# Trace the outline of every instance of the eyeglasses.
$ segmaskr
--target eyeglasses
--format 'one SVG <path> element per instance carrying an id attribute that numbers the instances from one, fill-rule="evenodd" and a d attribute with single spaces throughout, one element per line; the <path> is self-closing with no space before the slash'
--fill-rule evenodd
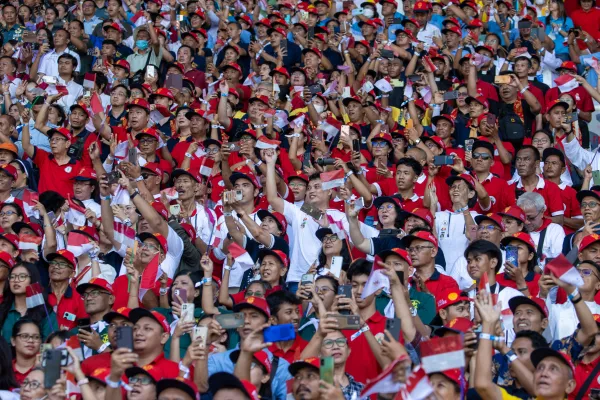
<path id="1" fill-rule="evenodd" d="M 18 213 L 14 211 L 9 211 L 11 210 L 7 211 L 0 212 L 0 217 L 7 216 L 18 215 Z"/>
<path id="2" fill-rule="evenodd" d="M 85 300 L 89 298 L 92 299 L 92 298 L 96 298 L 101 294 L 105 294 L 110 295 L 110 293 L 105 291 L 97 290 L 92 290 L 92 291 L 85 293 L 84 293 L 80 296 Z"/>
<path id="3" fill-rule="evenodd" d="M 245 297 L 252 297 L 252 296 L 256 297 L 260 297 L 260 298 L 264 297 L 264 293 L 261 291 L 251 291 L 247 290 L 245 293 Z"/>
<path id="4" fill-rule="evenodd" d="M 50 269 L 51 268 L 54 267 L 60 270 L 62 270 L 68 268 L 72 269 L 72 267 L 70 264 L 61 262 L 53 261 L 52 260 L 49 264 Z"/>
<path id="5" fill-rule="evenodd" d="M 406 249 L 408 253 L 412 253 L 414 252 L 419 253 L 425 249 L 431 249 L 434 247 L 432 246 L 413 246 L 415 247 L 410 247 L 406 248 Z"/>
<path id="6" fill-rule="evenodd" d="M 532 142 L 534 145 L 537 144 L 548 144 L 550 141 L 547 139 L 533 139 Z"/>
<path id="7" fill-rule="evenodd" d="M 324 237 L 322 242 L 325 243 L 332 243 L 338 240 L 338 238 L 337 234 L 333 234 L 335 235 L 329 235 Z"/>
<path id="8" fill-rule="evenodd" d="M 372 142 L 372 147 L 384 147 L 388 145 L 389 144 L 385 141 L 374 141 L 376 142 Z"/>
<path id="9" fill-rule="evenodd" d="M 142 376 L 144 377 L 133 377 L 129 379 L 129 383 L 131 384 L 135 384 L 138 383 L 145 386 L 145 385 L 149 385 L 155 382 L 151 378 L 147 376 Z"/>
<path id="10" fill-rule="evenodd" d="M 9 275 L 9 280 L 12 281 L 23 282 L 28 278 L 30 278 L 30 275 L 24 273 L 15 275 L 13 274 Z"/>
<path id="11" fill-rule="evenodd" d="M 315 289 L 314 287 L 316 293 L 321 293 L 326 294 L 327 292 L 331 292 L 335 291 L 331 288 L 326 286 L 320 286 L 322 287 L 316 286 L 315 285 Z"/>
<path id="12" fill-rule="evenodd" d="M 392 204 L 387 203 L 389 204 L 386 205 L 382 205 L 382 206 L 378 208 L 381 209 L 386 209 L 390 210 L 394 208 L 395 206 Z"/>
<path id="13" fill-rule="evenodd" d="M 306 188 L 307 186 L 306 184 L 302 183 L 292 182 L 294 183 L 291 183 L 287 186 L 294 188 L 292 187 L 301 188 Z"/>
<path id="14" fill-rule="evenodd" d="M 544 210 L 540 210 L 535 216 L 531 217 L 526 215 L 526 219 L 529 221 L 534 221 L 543 211 Z"/>
<path id="15" fill-rule="evenodd" d="M 144 138 L 146 139 L 141 139 L 139 140 L 139 144 L 152 144 L 157 142 L 157 140 L 156 139 Z"/>
<path id="16" fill-rule="evenodd" d="M 478 227 L 478 231 L 485 231 L 483 230 L 493 231 L 497 229 L 499 229 L 494 225 L 479 225 Z"/>
<path id="17" fill-rule="evenodd" d="M 600 203 L 599 203 L 595 201 L 592 201 L 588 202 L 582 202 L 581 205 L 581 209 L 588 208 L 594 208 L 600 204 Z"/>
<path id="18" fill-rule="evenodd" d="M 55 137 L 49 140 L 50 143 L 54 143 L 60 141 L 66 141 L 67 139 L 68 138 L 60 137 Z"/>
<path id="19" fill-rule="evenodd" d="M 32 342 L 37 342 L 41 341 L 41 337 L 40 335 L 22 334 L 18 334 L 15 336 L 25 342 L 34 341 Z"/>
<path id="20" fill-rule="evenodd" d="M 21 389 L 23 389 L 27 387 L 28 386 L 33 390 L 35 390 L 41 387 L 42 385 L 42 383 L 36 380 L 31 380 L 25 379 L 21 385 Z"/>
<path id="21" fill-rule="evenodd" d="M 592 275 L 596 276 L 596 278 L 600 279 L 596 273 L 591 269 L 578 269 L 579 274 L 583 277 L 587 277 Z"/>
<path id="22" fill-rule="evenodd" d="M 334 340 L 330 339 L 323 340 L 322 344 L 323 348 L 329 349 L 333 347 L 334 343 L 338 347 L 345 347 L 347 344 L 347 340 L 344 338 L 339 338 Z"/>
<path id="23" fill-rule="evenodd" d="M 486 161 L 491 159 L 492 157 L 492 156 L 486 153 L 482 153 L 474 152 L 472 155 L 472 159 L 477 160 L 482 159 Z"/>
<path id="24" fill-rule="evenodd" d="M 156 246 L 150 243 L 143 243 L 141 246 L 142 249 L 146 248 L 152 252 L 159 252 L 159 248 Z"/>
<path id="25" fill-rule="evenodd" d="M 209 154 L 215 154 L 219 152 L 221 150 L 218 148 L 214 148 L 210 149 L 206 149 L 206 153 Z"/>
<path id="26" fill-rule="evenodd" d="M 255 138 L 249 135 L 245 135 L 240 138 L 240 139 L 241 142 L 245 142 L 253 139 Z"/>

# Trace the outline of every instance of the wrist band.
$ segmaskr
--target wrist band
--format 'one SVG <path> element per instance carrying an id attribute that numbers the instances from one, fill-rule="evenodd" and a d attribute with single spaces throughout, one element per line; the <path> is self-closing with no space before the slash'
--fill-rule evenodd
<path id="1" fill-rule="evenodd" d="M 111 195 L 106 195 L 108 196 L 102 197 L 102 200 L 109 201 L 111 200 Z"/>
<path id="2" fill-rule="evenodd" d="M 528 287 L 523 287 L 525 288 L 517 288 L 518 291 L 524 292 L 528 290 Z"/>
<path id="3" fill-rule="evenodd" d="M 211 124 L 211 128 L 217 128 L 224 129 L 224 127 L 220 125 L 216 124 Z"/>
<path id="4" fill-rule="evenodd" d="M 256 167 L 258 167 L 263 164 L 262 160 L 259 160 L 258 162 L 253 165 Z"/>
<path id="5" fill-rule="evenodd" d="M 133 181 L 138 182 L 140 182 L 144 180 L 143 176 L 141 175 Z"/>
<path id="6" fill-rule="evenodd" d="M 349 171 L 349 172 L 345 174 L 345 179 L 347 179 L 355 173 L 353 171 Z"/>
<path id="7" fill-rule="evenodd" d="M 133 225 L 131 220 L 128 218 L 126 218 L 123 222 L 126 226 L 131 227 Z"/>
<path id="8" fill-rule="evenodd" d="M 212 278 L 204 278 L 199 282 L 203 285 L 207 284 L 211 284 L 212 282 Z"/>
<path id="9" fill-rule="evenodd" d="M 98 353 L 103 353 L 110 345 L 109 343 L 105 343 L 98 349 Z M 80 384 L 78 381 L 78 385 Z"/>
<path id="10" fill-rule="evenodd" d="M 185 153 L 185 157 L 190 158 L 192 158 L 192 154 L 188 153 Z"/>
<path id="11" fill-rule="evenodd" d="M 190 369 L 187 367 L 180 361 L 179 364 L 179 370 L 182 372 L 184 372 L 184 376 L 183 377 L 188 380 Z"/>
<path id="12" fill-rule="evenodd" d="M 578 295 L 580 294 L 578 289 L 576 287 L 575 290 L 570 294 L 568 294 L 568 299 L 571 301 Z"/>
<path id="13" fill-rule="evenodd" d="M 227 93 L 221 93 L 221 97 L 227 98 L 229 94 Z"/>
<path id="14" fill-rule="evenodd" d="M 528 90 L 529 86 L 524 87 L 523 89 L 521 89 L 520 93 L 522 94 L 526 91 Z"/>
<path id="15" fill-rule="evenodd" d="M 159 290 L 159 294 L 162 296 L 166 295 L 167 294 L 169 289 L 167 288 L 160 288 Z"/>
<path id="16" fill-rule="evenodd" d="M 86 384 L 89 384 L 89 379 L 87 378 L 83 378 L 85 379 L 82 379 L 78 381 L 77 382 L 77 386 L 82 386 Z"/>
<path id="17" fill-rule="evenodd" d="M 231 271 L 232 267 L 231 269 L 231 266 L 225 266 L 224 264 L 223 268 L 224 270 Z"/>
<path id="18" fill-rule="evenodd" d="M 108 386 L 112 388 L 117 389 L 121 386 L 121 381 L 119 380 L 118 382 L 114 382 L 108 378 L 106 378 L 105 381 L 107 385 Z"/>
<path id="19" fill-rule="evenodd" d="M 495 341 L 504 341 L 505 337 L 503 336 L 499 336 L 491 335 L 487 333 L 480 333 L 479 336 L 480 339 Z"/>
<path id="20" fill-rule="evenodd" d="M 458 213 L 461 213 L 469 210 L 468 204 L 467 206 L 461 208 L 455 211 Z"/>
<path id="21" fill-rule="evenodd" d="M 508 360 L 509 364 L 510 363 L 514 361 L 518 358 L 514 351 L 511 348 L 505 355 L 505 356 Z"/>
<path id="22" fill-rule="evenodd" d="M 226 217 L 232 217 L 232 212 L 223 212 L 223 216 Z"/>

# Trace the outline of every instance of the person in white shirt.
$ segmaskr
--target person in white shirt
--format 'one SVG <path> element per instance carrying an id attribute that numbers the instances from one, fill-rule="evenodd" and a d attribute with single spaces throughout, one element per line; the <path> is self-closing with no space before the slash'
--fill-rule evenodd
<path id="1" fill-rule="evenodd" d="M 92 246 L 89 250 L 78 246 L 76 247 L 70 245 L 66 246 L 68 250 L 75 255 L 77 261 L 77 265 L 74 278 L 76 284 L 88 283 L 93 277 L 106 280 L 109 284 L 113 283 L 116 277 L 116 271 L 114 267 L 99 260 L 98 255 L 100 250 L 99 246 L 100 238 L 97 229 L 87 226 L 80 229 L 69 232 L 69 239 L 71 235 L 84 235 L 91 239 Z"/>
<path id="2" fill-rule="evenodd" d="M 600 287 L 600 266 L 595 262 L 588 260 L 584 260 L 576 267 L 584 282 L 583 286 L 576 288 L 561 281 L 553 275 L 544 275 L 540 278 L 539 283 L 540 288 L 539 297 L 546 299 L 546 303 L 549 311 L 549 320 L 550 322 L 545 334 L 552 340 L 559 340 L 573 334 L 580 322 L 579 313 L 576 309 L 577 305 L 583 300 L 584 304 L 588 307 L 592 314 L 600 314 L 600 305 L 596 303 L 594 299 Z M 562 304 L 555 304 L 553 300 L 554 296 L 552 292 L 557 289 L 557 286 L 562 287 L 567 293 L 569 300 Z"/>
<path id="3" fill-rule="evenodd" d="M 68 46 L 70 42 L 70 34 L 67 30 L 60 28 L 55 32 L 53 37 L 55 49 L 50 49 L 47 43 L 41 46 L 37 57 L 31 67 L 30 72 L 30 76 L 33 78 L 41 75 L 58 77 L 59 73 L 58 60 L 61 55 L 65 54 L 69 54 L 75 58 L 77 62 L 74 68 L 78 73 L 80 70 L 80 58 L 77 53 L 68 49 Z"/>
<path id="4" fill-rule="evenodd" d="M 519 197 L 517 204 L 523 211 L 526 217 L 525 226 L 536 246 L 537 252 L 540 257 L 539 264 L 542 269 L 545 264 L 545 258 L 554 258 L 561 254 L 565 234 L 562 226 L 552 222 L 552 220 L 544 216 L 546 209 L 544 197 L 540 194 L 536 192 L 526 192 Z"/>

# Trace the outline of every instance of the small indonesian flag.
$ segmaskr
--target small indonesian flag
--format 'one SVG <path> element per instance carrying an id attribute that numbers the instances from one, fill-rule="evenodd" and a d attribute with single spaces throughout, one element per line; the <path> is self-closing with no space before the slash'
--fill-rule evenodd
<path id="1" fill-rule="evenodd" d="M 268 139 L 266 136 L 261 136 L 257 141 L 255 147 L 259 149 L 276 149 L 280 146 L 281 142 L 280 141 Z"/>
<path id="2" fill-rule="evenodd" d="M 461 335 L 450 336 L 437 338 L 432 338 L 429 340 L 421 343 L 421 365 L 427 374 L 444 371 L 451 369 L 465 367 L 465 363 L 463 339 Z"/>
<path id="3" fill-rule="evenodd" d="M 303 126 L 305 118 L 305 114 L 301 114 L 301 115 L 289 123 L 290 127 L 293 129 L 298 127 Z M 341 124 L 340 127 L 341 129 Z"/>
<path id="4" fill-rule="evenodd" d="M 489 278 L 486 272 L 481 277 L 478 286 L 478 290 L 487 292 L 491 294 L 492 300 L 493 305 L 496 305 L 498 300 L 498 294 L 494 293 L 491 293 L 491 287 L 489 282 Z"/>
<path id="5" fill-rule="evenodd" d="M 344 171 L 343 169 L 338 169 L 329 172 L 325 172 L 320 174 L 320 178 L 322 182 L 322 189 L 327 190 L 343 186 L 345 182 Z"/>
<path id="6" fill-rule="evenodd" d="M 432 94 L 430 88 L 428 87 L 424 87 L 420 89 L 419 92 L 423 100 L 427 103 L 431 103 L 432 98 Z"/>
<path id="7" fill-rule="evenodd" d="M 144 269 L 142 273 L 140 285 L 139 298 L 141 302 L 142 299 L 147 291 L 153 289 L 156 283 L 160 278 L 162 274 L 162 271 L 159 264 L 159 254 L 156 255 L 148 264 Z"/>
<path id="8" fill-rule="evenodd" d="M 35 235 L 21 234 L 19 236 L 19 250 L 35 250 L 37 251 L 42 241 L 42 238 Z"/>
<path id="9" fill-rule="evenodd" d="M 162 194 L 164 193 L 169 201 L 178 199 L 178 194 L 177 190 L 173 187 L 171 187 L 161 191 L 161 195 Z"/>
<path id="10" fill-rule="evenodd" d="M 351 67 L 347 65 L 339 65 L 338 64 L 337 69 L 345 73 L 348 73 L 351 69 Z"/>
<path id="11" fill-rule="evenodd" d="M 531 58 L 531 55 L 530 55 L 527 47 L 520 47 L 522 48 L 517 48 L 515 52 L 516 53 L 515 58 L 518 57 L 522 57 Z"/>
<path id="12" fill-rule="evenodd" d="M 579 84 L 576 79 L 572 76 L 567 74 L 560 76 L 553 81 L 557 84 L 557 85 L 561 93 L 569 92 L 578 87 L 580 85 Z"/>
<path id="13" fill-rule="evenodd" d="M 171 116 L 171 113 L 169 109 L 162 105 L 156 104 L 154 105 L 155 109 L 151 111 L 150 116 L 150 120 L 155 124 L 157 124 L 162 120 Z"/>
<path id="14" fill-rule="evenodd" d="M 66 212 L 66 217 L 67 221 L 76 226 L 86 226 L 86 220 L 85 213 L 86 209 L 73 201 L 69 195 L 68 199 L 69 209 L 67 213 Z"/>
<path id="15" fill-rule="evenodd" d="M 598 71 L 600 64 L 599 66 L 599 61 L 597 58 L 593 57 L 589 58 L 585 58 L 587 59 L 583 60 L 583 63 L 591 67 L 595 70 Z"/>
<path id="16" fill-rule="evenodd" d="M 38 200 L 39 202 L 39 194 L 35 192 L 25 189 L 23 193 L 22 198 L 24 210 L 28 217 L 35 217 L 36 219 L 40 219 L 39 211 L 34 208 Z"/>
<path id="17" fill-rule="evenodd" d="M 102 113 L 104 110 L 102 103 L 97 93 L 95 91 L 90 98 L 90 103 L 92 114 L 94 115 Z M 86 76 L 88 75 L 87 73 Z"/>
<path id="18" fill-rule="evenodd" d="M 375 87 L 379 89 L 381 91 L 385 93 L 388 93 L 392 91 L 394 89 L 393 88 L 388 80 L 384 78 L 385 79 L 381 79 L 375 83 Z"/>
<path id="19" fill-rule="evenodd" d="M 114 233 L 114 240 L 118 242 L 123 244 L 125 248 L 133 248 L 135 241 L 135 234 L 136 236 L 135 230 L 123 223 L 116 221 L 115 220 L 113 225 Z"/>
<path id="20" fill-rule="evenodd" d="M 214 160 L 210 158 L 206 157 L 204 157 L 201 165 L 199 169 L 199 173 L 204 176 L 210 177 L 211 176 L 214 164 Z"/>
<path id="21" fill-rule="evenodd" d="M 111 206 L 114 205 L 124 205 L 126 206 L 130 204 L 130 197 L 128 192 L 125 188 L 120 185 L 119 185 L 111 201 Z"/>
<path id="22" fill-rule="evenodd" d="M 285 110 L 277 110 L 274 117 L 274 125 L 275 125 L 281 129 L 283 129 L 287 124 L 288 126 L 288 116 Z"/>
<path id="23" fill-rule="evenodd" d="M 231 254 L 235 264 L 231 267 L 234 269 L 238 266 L 242 268 L 243 271 L 245 271 L 253 266 L 254 262 L 248 252 L 243 248 L 236 243 L 232 243 L 229 247 L 229 253 Z"/>
<path id="24" fill-rule="evenodd" d="M 128 154 L 129 142 L 126 140 L 117 144 L 115 152 L 115 159 L 119 160 L 123 160 L 127 158 Z"/>
<path id="25" fill-rule="evenodd" d="M 330 141 L 337 135 L 341 128 L 342 124 L 334 118 L 330 116 L 326 119 L 326 120 L 322 122 L 320 128 L 326 132 L 327 132 L 327 141 Z"/>
<path id="26" fill-rule="evenodd" d="M 334 80 L 326 90 L 323 94 L 324 97 L 326 97 L 330 95 L 330 94 L 337 93 L 337 89 L 338 81 L 336 80 Z"/>
<path id="27" fill-rule="evenodd" d="M 94 88 L 96 77 L 97 76 L 93 73 L 85 73 L 84 77 L 83 86 L 84 88 L 88 89 L 93 90 Z"/>
<path id="28" fill-rule="evenodd" d="M 328 215 L 327 214 L 327 218 L 329 223 L 329 228 L 331 229 L 332 233 L 336 234 L 340 239 L 344 239 L 347 237 L 345 228 L 344 227 L 343 222 L 340 220 L 335 221 L 332 216 Z"/>
<path id="29" fill-rule="evenodd" d="M 360 395 L 361 399 L 362 398 L 378 393 L 396 393 L 402 389 L 405 385 L 404 384 L 393 380 L 393 370 L 398 363 L 408 360 L 408 356 L 402 355 L 391 363 L 376 377 L 372 380 L 368 381 Z"/>
<path id="30" fill-rule="evenodd" d="M 146 23 L 146 19 L 144 16 L 144 10 L 141 10 L 137 12 L 130 20 L 136 27 L 139 26 L 144 25 L 142 24 Z"/>
<path id="31" fill-rule="evenodd" d="M 438 69 L 432 61 L 430 57 L 428 56 L 424 56 L 423 58 L 423 62 L 429 67 L 432 72 L 434 72 L 438 70 Z"/>
<path id="32" fill-rule="evenodd" d="M 41 285 L 37 282 L 26 287 L 26 302 L 27 310 L 44 304 L 45 302 L 43 295 L 43 291 Z"/>
<path id="33" fill-rule="evenodd" d="M 365 299 L 379 290 L 384 289 L 389 292 L 390 286 L 389 278 L 383 273 L 384 269 L 378 262 L 383 260 L 378 256 L 375 256 L 373 263 L 373 267 L 362 292 L 361 297 L 363 299 Z"/>
<path id="34" fill-rule="evenodd" d="M 567 259 L 564 255 L 561 254 L 545 266 L 545 273 L 546 271 L 550 272 L 560 280 L 566 283 L 574 286 L 579 287 L 583 286 L 584 282 L 581 276 L 577 270 Z"/>
<path id="35" fill-rule="evenodd" d="M 484 55 L 477 53 L 476 53 L 471 57 L 471 62 L 475 67 L 479 68 L 492 60 L 488 57 Z"/>
<path id="36" fill-rule="evenodd" d="M 404 92 L 404 96 L 409 99 L 413 97 L 414 91 L 411 80 L 407 80 L 406 82 L 406 86 Z"/>
<path id="37" fill-rule="evenodd" d="M 93 247 L 92 241 L 90 237 L 78 231 L 72 231 L 68 234 L 67 245 L 67 250 L 73 253 L 74 256 L 77 257 L 83 254 L 87 254 Z"/>
<path id="38" fill-rule="evenodd" d="M 407 379 L 406 388 L 401 391 L 401 398 L 404 400 L 422 400 L 428 398 L 434 391 L 430 381 L 424 369 L 418 366 Z M 397 395 L 395 399 L 399 399 Z"/>

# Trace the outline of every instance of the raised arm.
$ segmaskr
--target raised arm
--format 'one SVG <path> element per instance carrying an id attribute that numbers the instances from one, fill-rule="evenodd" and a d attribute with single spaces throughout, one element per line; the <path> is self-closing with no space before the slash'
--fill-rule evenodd
<path id="1" fill-rule="evenodd" d="M 284 210 L 285 204 L 284 200 L 278 196 L 277 190 L 275 166 L 276 158 L 277 157 L 274 150 L 269 150 L 265 152 L 265 161 L 267 165 L 266 184 L 267 199 L 269 203 L 275 211 L 283 214 Z"/>

